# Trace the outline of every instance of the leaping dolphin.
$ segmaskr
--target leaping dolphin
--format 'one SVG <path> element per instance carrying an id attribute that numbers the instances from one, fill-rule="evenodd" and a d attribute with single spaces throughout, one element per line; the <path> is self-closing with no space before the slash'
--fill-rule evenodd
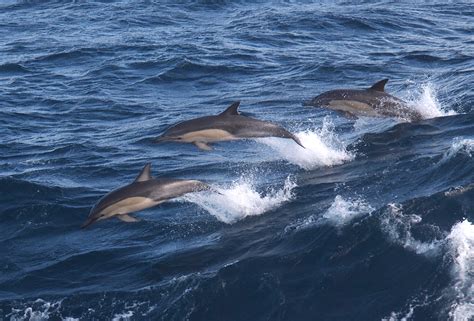
<path id="1" fill-rule="evenodd" d="M 183 195 L 187 193 L 201 191 L 211 189 L 208 185 L 197 180 L 167 179 L 164 178 L 156 179 L 151 176 L 151 164 L 147 163 L 137 177 L 132 183 L 114 190 L 107 194 L 98 201 L 91 210 L 88 218 L 81 228 L 87 227 L 97 221 L 110 218 L 115 216 L 121 220 L 127 222 L 135 222 L 139 220 L 129 215 L 131 213 L 153 207 L 163 202 Z"/>
<path id="2" fill-rule="evenodd" d="M 395 117 L 412 121 L 418 121 L 422 119 L 421 114 L 408 106 L 406 102 L 391 95 L 385 92 L 385 86 L 389 79 L 383 79 L 367 89 L 338 89 L 325 92 L 304 103 L 305 106 L 310 106 L 323 107 L 342 112 L 346 117 L 353 118 L 359 116 L 384 117 Z"/>
<path id="3" fill-rule="evenodd" d="M 157 138 L 156 142 L 164 142 L 169 141 L 173 142 L 192 143 L 202 150 L 212 150 L 212 147 L 208 144 L 213 142 L 265 137 L 274 137 L 287 138 L 291 139 L 304 148 L 298 137 L 276 124 L 266 121 L 259 120 L 239 114 L 238 109 L 241 102 L 237 101 L 232 104 L 223 112 L 217 115 L 211 116 L 207 116 L 181 122 L 167 129 L 161 137 Z"/>

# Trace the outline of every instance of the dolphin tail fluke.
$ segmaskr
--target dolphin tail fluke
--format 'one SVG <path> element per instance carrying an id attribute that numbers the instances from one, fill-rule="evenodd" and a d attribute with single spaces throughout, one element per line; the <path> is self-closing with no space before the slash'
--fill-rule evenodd
<path id="1" fill-rule="evenodd" d="M 121 221 L 130 223 L 131 222 L 136 222 L 140 221 L 140 220 L 128 214 L 123 214 L 121 215 L 117 215 L 117 216 Z"/>
<path id="2" fill-rule="evenodd" d="M 306 149 L 306 147 L 302 144 L 300 140 L 296 135 L 292 134 L 291 137 L 295 142 L 303 148 Z"/>

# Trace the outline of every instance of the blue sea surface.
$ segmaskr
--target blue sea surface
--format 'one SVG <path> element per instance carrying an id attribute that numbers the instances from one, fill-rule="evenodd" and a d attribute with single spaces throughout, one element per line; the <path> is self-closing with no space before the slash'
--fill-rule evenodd
<path id="1" fill-rule="evenodd" d="M 472 2 L 394 2 L 193 1 L 0 1 L 0 320 L 345 320 L 474 320 L 474 7 Z M 108 191 L 132 182 L 146 162 L 151 162 L 154 177 L 192 178 L 208 182 L 215 191 L 195 193 L 135 214 L 140 222 L 128 224 L 112 218 L 80 230 L 92 206 Z M 157 143 L 152 141 L 175 122 L 222 112 L 232 101 L 241 101 L 240 111 L 245 115 L 281 124 L 300 138 L 306 150 L 289 140 L 274 138 L 216 143 L 212 152 L 201 151 L 191 144 Z M 412 123 L 397 119 L 368 118 L 348 119 L 328 109 L 302 106 L 302 102 L 328 90 L 339 88 L 366 88 L 387 77 L 386 91 L 408 102 L 425 119 Z"/>

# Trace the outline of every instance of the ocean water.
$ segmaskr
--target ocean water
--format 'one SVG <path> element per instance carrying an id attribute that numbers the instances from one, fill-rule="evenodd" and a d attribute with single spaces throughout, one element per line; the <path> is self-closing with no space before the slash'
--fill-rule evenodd
<path id="1" fill-rule="evenodd" d="M 469 2 L 414 4 L 410 2 L 335 2 L 157 1 L 0 1 L 0 320 L 462 320 L 474 320 L 474 6 Z M 215 150 L 207 153 L 185 144 L 153 144 L 153 138 L 178 121 L 220 112 L 235 100 L 241 100 L 241 113 L 281 124 L 296 134 L 307 148 L 302 149 L 291 141 L 273 138 L 215 144 Z M 209 182 L 216 191 L 192 194 L 136 214 L 142 221 L 130 224 L 111 219 L 80 230 L 92 205 L 106 192 L 130 182 L 148 160 L 156 177 L 194 178 Z M 385 90 L 408 102 L 426 118 L 414 124 L 392 119 L 346 119 L 330 111 L 302 106 L 302 102 L 326 90 L 341 88 L 365 88 L 384 78 L 391 78 Z"/>

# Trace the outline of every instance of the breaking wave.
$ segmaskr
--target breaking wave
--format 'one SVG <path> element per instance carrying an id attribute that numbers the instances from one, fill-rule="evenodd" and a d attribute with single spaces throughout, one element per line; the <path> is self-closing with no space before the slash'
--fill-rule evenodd
<path id="1" fill-rule="evenodd" d="M 418 254 L 428 254 L 437 253 L 443 241 L 438 240 L 434 240 L 431 242 L 423 242 L 412 236 L 412 227 L 422 221 L 422 218 L 418 215 L 413 214 L 409 215 L 404 215 L 402 205 L 393 203 L 388 205 L 387 209 L 382 214 L 380 218 L 381 228 L 383 232 L 385 232 L 389 240 L 394 243 L 398 244 L 407 249 L 413 251 Z"/>
<path id="2" fill-rule="evenodd" d="M 474 152 L 474 139 L 468 139 L 458 138 L 453 141 L 453 142 L 449 150 L 444 153 L 443 157 L 440 162 L 444 162 L 450 159 L 459 153 L 463 153 L 469 156 L 471 158 Z"/>
<path id="3" fill-rule="evenodd" d="M 466 219 L 461 222 L 455 224 L 447 238 L 450 250 L 449 254 L 453 261 L 452 273 L 454 281 L 453 288 L 456 296 L 449 313 L 451 318 L 456 321 L 465 320 L 471 320 L 474 316 L 474 284 L 473 280 L 474 270 L 474 225 Z"/>

